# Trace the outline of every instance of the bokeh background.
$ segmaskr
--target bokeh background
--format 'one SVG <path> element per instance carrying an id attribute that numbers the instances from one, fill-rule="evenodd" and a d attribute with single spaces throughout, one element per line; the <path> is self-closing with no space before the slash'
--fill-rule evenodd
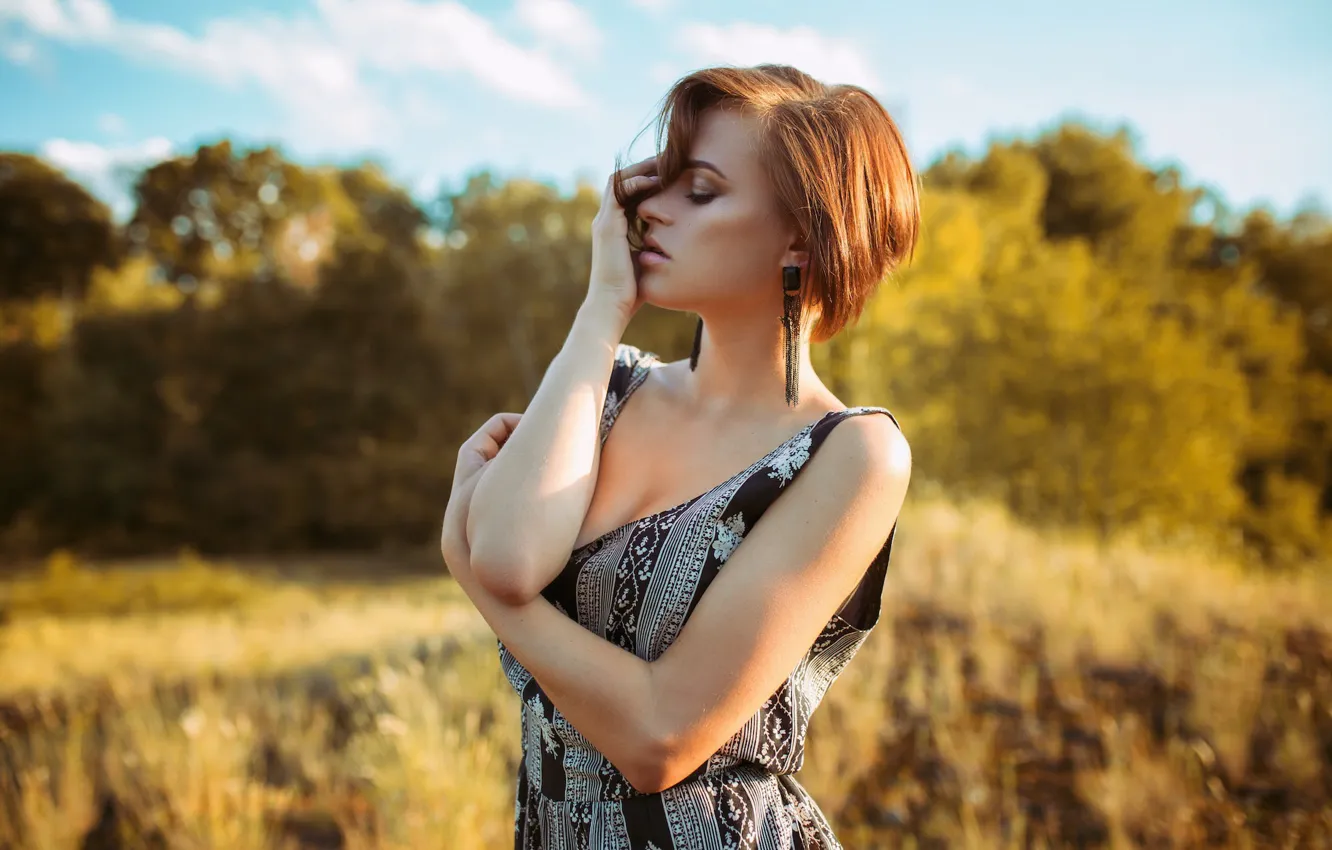
<path id="1" fill-rule="evenodd" d="M 924 236 L 914 264 L 884 282 L 861 321 L 812 352 L 819 373 L 844 402 L 892 408 L 914 446 L 914 474 L 878 628 L 816 714 L 800 774 L 849 847 L 1332 847 L 1332 314 L 1332 7 L 1318 1 L 982 4 L 516 0 L 281 0 L 227 4 L 89 0 L 0 0 L 0 848 L 511 847 L 520 708 L 499 671 L 493 634 L 447 577 L 436 547 L 458 444 L 494 412 L 524 410 L 587 290 L 591 221 L 613 162 L 653 153 L 649 120 L 670 82 L 697 66 L 778 62 L 871 90 L 899 121 L 923 179 Z M 670 360 L 688 356 L 694 317 L 645 306 L 623 337 Z"/>

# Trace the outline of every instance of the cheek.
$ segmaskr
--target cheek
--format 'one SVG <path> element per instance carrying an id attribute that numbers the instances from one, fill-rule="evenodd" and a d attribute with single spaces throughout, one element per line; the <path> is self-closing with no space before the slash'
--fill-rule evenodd
<path id="1" fill-rule="evenodd" d="M 689 242 L 701 252 L 709 255 L 743 253 L 754 244 L 755 230 L 751 218 L 735 210 L 716 204 L 700 207 L 689 223 Z"/>
<path id="2" fill-rule="evenodd" d="M 752 216 L 722 211 L 715 215 L 700 219 L 690 241 L 697 247 L 699 258 L 704 260 L 712 273 L 724 274 L 726 278 L 739 283 L 748 278 L 762 277 L 764 267 L 771 265 L 773 254 L 770 235 L 767 228 Z"/>

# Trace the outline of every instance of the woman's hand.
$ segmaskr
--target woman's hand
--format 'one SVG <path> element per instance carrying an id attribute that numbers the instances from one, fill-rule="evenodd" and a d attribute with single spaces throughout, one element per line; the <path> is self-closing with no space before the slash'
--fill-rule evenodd
<path id="1" fill-rule="evenodd" d="M 441 552 L 451 574 L 466 573 L 470 578 L 470 548 L 467 543 L 466 525 L 471 499 L 488 463 L 496 457 L 521 419 L 521 413 L 497 413 L 489 419 L 460 446 L 449 500 L 446 508 L 441 536 Z"/>
<path id="2" fill-rule="evenodd" d="M 522 414 L 502 412 L 492 416 L 459 447 L 452 487 L 454 492 L 489 461 L 496 457 L 521 420 Z"/>
<path id="3" fill-rule="evenodd" d="M 628 241 L 628 220 L 626 212 L 615 197 L 614 190 L 615 174 L 608 178 L 599 210 L 593 221 L 591 272 L 587 300 L 603 303 L 619 311 L 627 323 L 642 305 L 643 299 L 639 296 L 634 263 Z M 618 172 L 625 176 L 624 186 L 629 195 L 634 195 L 656 187 L 657 156 L 653 156 L 625 168 Z"/>

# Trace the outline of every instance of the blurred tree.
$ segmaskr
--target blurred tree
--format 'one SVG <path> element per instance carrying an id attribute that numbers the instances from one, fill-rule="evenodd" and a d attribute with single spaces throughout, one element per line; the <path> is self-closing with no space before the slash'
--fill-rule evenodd
<path id="1" fill-rule="evenodd" d="M 427 222 L 427 216 L 404 189 L 392 183 L 379 166 L 367 162 L 358 167 L 345 169 L 338 172 L 340 187 L 361 219 L 363 236 L 387 247 L 407 253 L 409 258 L 415 259 L 421 250 L 420 235 Z"/>
<path id="2" fill-rule="evenodd" d="M 4 461 L 16 470 L 17 494 L 0 502 L 0 545 L 41 534 L 103 551 L 142 551 L 191 543 L 209 551 L 363 547 L 429 538 L 444 504 L 456 444 L 495 411 L 523 411 L 585 296 L 598 188 L 582 184 L 569 198 L 541 183 L 474 174 L 461 191 L 441 195 L 433 221 L 372 162 L 345 169 L 297 167 L 270 149 L 237 154 L 226 141 L 148 169 L 138 185 L 139 208 L 127 232 L 139 255 L 114 270 L 91 264 L 70 334 L 44 292 L 27 301 L 0 300 L 0 407 Z M 891 405 L 912 438 L 921 473 L 961 492 L 991 492 L 1034 521 L 1088 524 L 1106 534 L 1127 525 L 1243 543 L 1273 564 L 1332 553 L 1332 227 L 1314 210 L 1283 223 L 1260 211 L 1238 219 L 1214 195 L 1184 186 L 1177 170 L 1138 163 L 1127 130 L 1104 135 L 1071 123 L 1032 141 L 996 142 L 977 160 L 952 152 L 924 172 L 923 239 L 914 265 L 883 283 L 857 324 L 812 351 L 817 370 L 846 403 Z M 688 353 L 695 317 L 647 306 L 633 320 L 624 339 L 674 360 Z"/>
<path id="3" fill-rule="evenodd" d="M 1191 217 L 1196 194 L 1180 187 L 1172 174 L 1157 175 L 1135 164 L 1126 134 L 1103 138 L 1073 124 L 1032 143 L 996 144 L 976 163 L 952 153 L 925 173 L 924 244 L 901 292 L 886 292 L 869 310 L 880 346 L 869 346 L 889 375 L 884 390 L 916 425 L 922 464 L 956 487 L 994 492 L 1027 517 L 1093 524 L 1105 531 L 1128 523 L 1149 524 L 1166 533 L 1202 527 L 1226 539 L 1229 528 L 1247 529 L 1252 544 L 1276 533 L 1310 538 L 1309 525 L 1277 527 L 1270 510 L 1257 510 L 1243 485 L 1255 459 L 1286 457 L 1301 389 L 1298 374 L 1303 350 L 1291 315 L 1246 282 L 1236 268 L 1207 263 L 1212 231 Z"/>
<path id="4" fill-rule="evenodd" d="M 264 278 L 278 273 L 276 253 L 283 236 L 301 230 L 297 252 L 304 250 L 308 261 L 323 247 L 306 234 L 306 216 L 316 211 L 326 199 L 326 187 L 306 170 L 284 160 L 278 150 L 269 147 L 237 154 L 228 140 L 200 147 L 194 154 L 165 160 L 145 170 L 135 185 L 137 208 L 127 228 L 130 247 L 146 249 L 161 265 L 167 278 L 189 292 L 206 278 L 246 276 Z"/>
<path id="5" fill-rule="evenodd" d="M 76 542 L 90 551 L 124 552 L 151 551 L 162 543 L 146 521 L 160 469 L 158 458 L 165 430 L 165 407 L 160 391 L 165 346 L 173 329 L 186 314 L 175 312 L 145 312 L 88 317 L 79 322 L 62 348 L 53 354 L 47 381 L 48 402 L 38 412 L 39 431 L 48 441 L 45 488 L 41 504 L 43 522 L 57 540 Z"/>
<path id="6" fill-rule="evenodd" d="M 458 443 L 450 382 L 467 374 L 448 372 L 438 336 L 411 288 L 408 269 L 386 248 L 341 240 L 315 290 L 240 288 L 211 310 L 156 310 L 91 316 L 81 323 L 59 365 L 54 397 L 42 424 L 53 440 L 48 518 L 63 536 L 105 551 L 125 552 L 188 541 L 206 551 L 267 551 L 310 548 L 364 548 L 394 541 L 426 540 L 443 509 L 453 469 L 446 460 Z"/>
<path id="7" fill-rule="evenodd" d="M 591 223 L 601 200 L 586 186 L 568 200 L 550 186 L 529 180 L 512 180 L 499 185 L 487 171 L 471 176 L 462 191 L 445 197 L 440 225 L 445 233 L 445 249 L 441 259 L 441 298 L 446 298 L 453 343 L 472 351 L 477 409 L 522 411 L 535 392 L 546 366 L 561 346 L 585 293 L 590 269 Z"/>
<path id="8" fill-rule="evenodd" d="M 1076 123 L 1068 123 L 1040 138 L 1033 147 L 1050 178 L 1042 218 L 1046 237 L 1056 240 L 1072 237 L 1083 238 L 1091 244 L 1099 260 L 1112 267 L 1136 271 L 1156 269 L 1169 264 L 1180 225 L 1184 223 L 1200 195 L 1181 186 L 1175 169 L 1152 170 L 1136 161 L 1132 135 L 1123 127 L 1107 137 Z"/>
<path id="9" fill-rule="evenodd" d="M 47 403 L 43 377 L 49 353 L 31 339 L 0 343 L 0 467 L 3 484 L 0 488 L 0 529 L 7 527 L 24 511 L 34 512 L 45 491 L 45 468 L 46 448 L 44 436 L 36 420 Z"/>
<path id="10" fill-rule="evenodd" d="M 118 259 L 114 225 L 108 208 L 76 183 L 35 157 L 14 153 L 0 153 L 0 282 L 0 301 L 30 300 L 47 295 L 67 300 L 81 298 L 96 267 L 115 265 Z"/>
<path id="11" fill-rule="evenodd" d="M 1294 383 L 1287 391 L 1287 438 L 1280 449 L 1257 453 L 1248 466 L 1245 479 L 1254 504 L 1245 526 L 1251 541 L 1268 556 L 1280 560 L 1301 560 L 1315 553 L 1332 551 L 1332 400 L 1332 224 L 1319 211 L 1305 211 L 1283 226 L 1261 209 L 1246 216 L 1238 233 L 1220 235 L 1213 244 L 1216 264 L 1242 269 L 1248 289 L 1285 307 L 1301 345 L 1292 375 L 1281 375 L 1281 387 Z M 1255 371 L 1270 363 L 1270 359 L 1253 358 Z M 1270 387 L 1273 380 L 1270 368 L 1260 375 Z"/>
<path id="12" fill-rule="evenodd" d="M 899 306 L 885 361 L 891 397 L 909 423 L 920 466 L 954 488 L 997 496 L 1031 521 L 1089 525 L 1105 533 L 1129 525 L 1144 525 L 1169 535 L 1197 528 L 1224 529 L 1242 505 L 1236 466 L 1248 427 L 1246 384 L 1232 358 L 1172 319 L 1154 317 L 1147 297 L 1105 275 L 1082 246 L 1045 247 L 1020 273 L 988 277 L 984 283 L 927 289 L 912 284 Z"/>

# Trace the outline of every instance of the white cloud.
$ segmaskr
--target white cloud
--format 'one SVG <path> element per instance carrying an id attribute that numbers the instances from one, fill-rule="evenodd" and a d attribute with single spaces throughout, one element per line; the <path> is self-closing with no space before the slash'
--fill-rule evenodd
<path id="1" fill-rule="evenodd" d="M 168 139 L 153 137 L 133 146 L 113 148 L 86 142 L 79 142 L 58 138 L 43 143 L 40 156 L 64 169 L 87 173 L 102 172 L 116 166 L 157 161 L 171 154 L 172 146 Z"/>
<path id="2" fill-rule="evenodd" d="M 721 25 L 694 22 L 682 26 L 675 39 L 676 45 L 702 63 L 750 66 L 765 63 L 790 64 L 828 84 L 855 84 L 872 91 L 880 85 L 873 64 L 855 41 L 822 34 L 808 26 L 797 26 L 785 29 L 767 25 L 744 22 Z"/>
<path id="3" fill-rule="evenodd" d="M 21 66 L 28 66 L 33 64 L 37 57 L 37 51 L 36 46 L 33 42 L 24 40 L 15 40 L 0 42 L 0 55 L 13 64 Z"/>
<path id="4" fill-rule="evenodd" d="M 648 12 L 659 13 L 664 11 L 672 4 L 672 0 L 631 0 L 631 4 Z"/>
<path id="5" fill-rule="evenodd" d="M 70 0 L 63 4 L 57 0 L 0 0 L 0 18 L 18 20 L 23 22 L 38 34 L 67 41 L 93 41 L 109 29 L 114 19 L 114 15 L 104 0 Z"/>
<path id="6" fill-rule="evenodd" d="M 131 146 L 111 147 L 59 138 L 49 140 L 42 145 L 39 151 L 40 156 L 89 189 L 93 194 L 107 202 L 115 216 L 123 221 L 133 212 L 132 189 L 134 181 L 141 170 L 170 156 L 174 147 L 166 138 L 153 137 Z"/>
<path id="7" fill-rule="evenodd" d="M 286 107 L 295 136 L 309 140 L 329 140 L 353 146 L 369 143 L 386 118 L 374 95 L 361 83 L 355 63 L 343 55 L 315 22 L 264 17 L 245 19 L 218 19 L 208 23 L 198 38 L 166 25 L 119 19 L 104 0 L 0 0 L 0 21 L 10 17 L 27 25 L 34 33 L 65 43 L 98 45 L 121 52 L 133 60 L 157 62 L 234 87 L 246 84 L 257 84 Z"/>
<path id="8" fill-rule="evenodd" d="M 555 108 L 588 106 L 588 99 L 570 74 L 541 51 L 523 48 L 503 38 L 489 21 L 451 0 L 316 0 L 314 17 L 284 18 L 268 15 L 213 19 L 197 37 L 167 25 L 118 18 L 106 0 L 0 0 L 0 23 L 15 20 L 37 35 L 65 43 L 99 45 L 122 53 L 134 60 L 157 62 L 231 86 L 257 85 L 288 109 L 289 138 L 323 150 L 357 148 L 383 143 L 405 131 L 393 104 L 368 81 L 366 72 L 463 74 L 514 100 Z M 548 12 L 541 23 L 550 37 L 560 19 Z M 566 28 L 562 36 L 566 41 L 575 36 Z"/>
<path id="9" fill-rule="evenodd" d="M 551 44 L 581 51 L 598 52 L 602 44 L 602 34 L 587 11 L 570 0 L 517 0 L 513 14 L 520 23 Z"/>
<path id="10" fill-rule="evenodd" d="M 316 5 L 333 37 L 344 51 L 373 68 L 393 72 L 420 70 L 442 73 L 465 72 L 491 88 L 518 101 L 555 108 L 588 106 L 588 99 L 568 72 L 540 51 L 524 49 L 504 39 L 487 19 L 450 0 L 429 3 L 410 0 L 316 0 Z"/>

